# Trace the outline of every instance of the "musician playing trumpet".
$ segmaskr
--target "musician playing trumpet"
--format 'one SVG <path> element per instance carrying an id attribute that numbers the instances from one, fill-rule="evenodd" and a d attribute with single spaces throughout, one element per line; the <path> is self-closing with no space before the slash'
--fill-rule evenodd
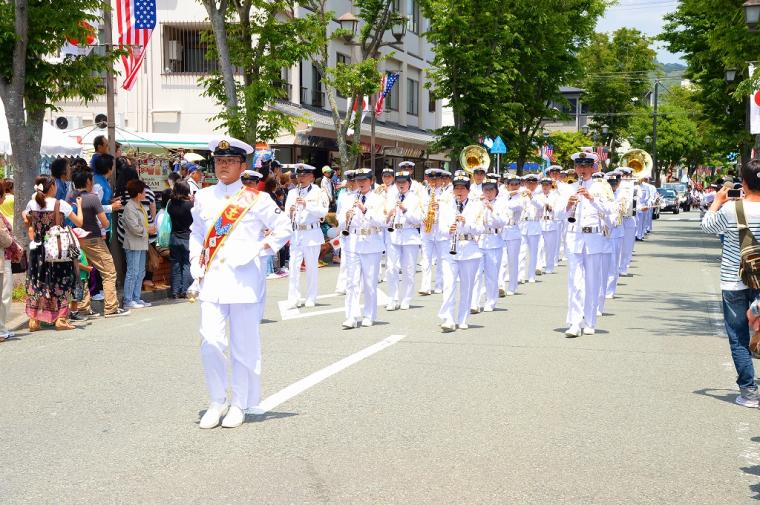
<path id="1" fill-rule="evenodd" d="M 442 320 L 441 327 L 444 332 L 451 332 L 457 329 L 467 329 L 476 270 L 482 256 L 477 240 L 483 232 L 483 204 L 478 200 L 469 198 L 470 179 L 467 173 L 454 175 L 452 183 L 454 198 L 448 205 L 441 204 L 438 226 L 441 232 L 449 234 L 450 252 L 443 255 L 443 298 L 439 316 Z M 456 306 L 456 292 L 457 280 L 459 284 L 459 302 Z"/>
<path id="2" fill-rule="evenodd" d="M 389 301 L 385 309 L 391 311 L 399 309 L 404 310 L 409 309 L 414 289 L 416 268 L 421 240 L 419 231 L 423 215 L 420 201 L 415 192 L 411 190 L 412 173 L 408 171 L 398 171 L 395 175 L 395 184 L 397 191 L 397 196 L 391 207 L 387 209 L 386 216 L 390 246 L 393 251 L 392 255 L 397 261 L 398 268 L 388 272 L 388 293 Z"/>
<path id="3" fill-rule="evenodd" d="M 557 208 L 557 204 L 559 197 L 558 191 L 552 187 L 552 179 L 548 178 L 541 179 L 541 190 L 534 199 L 542 205 L 542 209 L 540 224 L 543 241 L 543 250 L 542 265 L 544 273 L 549 274 L 553 274 L 557 265 L 557 254 L 558 250 L 557 245 L 559 238 L 559 226 L 562 210 Z"/>
<path id="4" fill-rule="evenodd" d="M 354 178 L 355 170 L 346 170 L 344 173 L 345 178 L 344 187 L 338 194 L 336 206 L 336 217 L 345 212 L 346 207 L 351 207 L 356 199 L 356 194 Z M 340 264 L 338 277 L 336 283 L 335 293 L 339 294 L 346 294 L 346 263 L 344 260 L 343 247 L 345 236 L 342 232 L 346 229 L 338 227 L 341 232 L 338 237 L 341 248 Z"/>
<path id="5" fill-rule="evenodd" d="M 480 236 L 479 243 L 482 255 L 477 272 L 471 305 L 471 313 L 479 312 L 481 296 L 485 298 L 482 310 L 486 312 L 494 311 L 499 295 L 499 271 L 504 249 L 503 228 L 505 224 L 506 200 L 497 198 L 498 194 L 498 174 L 490 173 L 482 183 L 483 225 L 483 232 Z"/>
<path id="6" fill-rule="evenodd" d="M 381 172 L 381 178 L 382 184 L 378 184 L 373 191 L 382 197 L 385 203 L 384 208 L 390 208 L 397 199 L 398 193 L 394 181 L 394 169 L 390 167 L 384 167 Z M 380 281 L 390 281 L 389 277 L 394 271 L 398 271 L 398 259 L 395 255 L 395 251 L 391 248 L 390 235 L 387 231 L 383 231 L 383 236 L 385 247 L 385 272 L 382 272 L 382 261 L 381 263 Z"/>
<path id="7" fill-rule="evenodd" d="M 522 214 L 521 229 L 523 241 L 520 254 L 520 264 L 524 266 L 524 272 L 520 272 L 520 279 L 524 282 L 535 283 L 539 250 L 539 242 L 542 234 L 541 227 L 541 219 L 544 208 L 542 203 L 537 199 L 538 177 L 535 173 L 524 176 L 525 187 L 523 204 L 524 208 Z"/>
<path id="8" fill-rule="evenodd" d="M 518 285 L 520 252 L 522 239 L 520 227 L 521 216 L 524 209 L 524 202 L 521 189 L 521 179 L 515 175 L 509 175 L 506 182 L 507 191 L 499 195 L 499 200 L 503 201 L 505 222 L 502 236 L 505 242 L 506 254 L 503 255 L 499 275 L 500 297 L 503 291 L 506 296 L 511 296 L 516 293 Z"/>

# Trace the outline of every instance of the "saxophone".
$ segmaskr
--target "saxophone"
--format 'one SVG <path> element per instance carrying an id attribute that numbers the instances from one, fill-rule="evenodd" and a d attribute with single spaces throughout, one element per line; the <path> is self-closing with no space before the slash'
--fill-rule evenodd
<path id="1" fill-rule="evenodd" d="M 436 212 L 434 208 L 436 201 L 435 195 L 435 191 L 432 191 L 426 216 L 423 222 L 424 224 L 424 233 L 431 233 L 436 219 Z"/>

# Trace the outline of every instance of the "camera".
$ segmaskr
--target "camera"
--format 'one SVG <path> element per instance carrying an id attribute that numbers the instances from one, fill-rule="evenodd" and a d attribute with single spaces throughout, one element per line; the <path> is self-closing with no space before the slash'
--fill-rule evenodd
<path id="1" fill-rule="evenodd" d="M 729 189 L 727 193 L 727 197 L 730 199 L 737 199 L 741 198 L 741 189 Z"/>

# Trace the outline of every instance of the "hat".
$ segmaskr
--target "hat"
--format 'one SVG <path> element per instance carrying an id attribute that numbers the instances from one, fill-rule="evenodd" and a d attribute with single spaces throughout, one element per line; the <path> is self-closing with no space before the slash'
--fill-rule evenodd
<path id="1" fill-rule="evenodd" d="M 547 173 L 552 172 L 560 172 L 562 171 L 562 167 L 558 165 L 552 165 L 547 169 Z"/>
<path id="2" fill-rule="evenodd" d="M 344 174 L 347 180 L 354 180 L 355 174 L 355 170 L 351 169 L 344 171 Z"/>
<path id="3" fill-rule="evenodd" d="M 602 172 L 594 172 L 591 177 L 594 179 L 603 179 L 605 176 L 606 175 Z"/>
<path id="4" fill-rule="evenodd" d="M 547 184 L 552 184 L 553 182 L 552 178 L 544 177 L 540 179 L 540 182 L 542 185 Z"/>
<path id="5" fill-rule="evenodd" d="M 487 173 L 486 176 L 487 179 L 492 179 L 498 181 L 500 178 L 499 174 L 491 172 L 492 173 Z"/>
<path id="6" fill-rule="evenodd" d="M 439 177 L 450 178 L 452 177 L 452 173 L 448 170 L 444 169 L 439 169 L 438 174 Z"/>
<path id="7" fill-rule="evenodd" d="M 403 181 L 410 181 L 412 177 L 412 173 L 411 172 L 406 170 L 402 170 L 395 173 L 395 180 L 396 182 Z"/>
<path id="8" fill-rule="evenodd" d="M 187 173 L 188 175 L 196 171 L 200 170 L 200 168 L 199 166 L 192 163 L 188 163 L 186 167 Z"/>
<path id="9" fill-rule="evenodd" d="M 537 175 L 535 174 L 528 174 L 523 177 L 523 180 L 533 182 L 538 182 L 539 179 Z"/>
<path id="10" fill-rule="evenodd" d="M 369 168 L 361 168 L 355 170 L 354 179 L 357 180 L 368 179 L 372 179 L 373 175 L 372 174 L 372 170 Z"/>
<path id="11" fill-rule="evenodd" d="M 466 171 L 462 170 L 456 170 L 453 175 L 455 177 L 469 177 L 469 175 Z"/>
<path id="12" fill-rule="evenodd" d="M 324 166 L 323 166 L 321 170 L 323 174 L 324 173 L 332 173 L 333 171 L 333 170 L 330 166 L 326 165 Z"/>
<path id="13" fill-rule="evenodd" d="M 241 176 L 241 180 L 246 181 L 258 181 L 262 179 L 263 175 L 255 170 L 247 169 L 242 172 Z"/>
<path id="14" fill-rule="evenodd" d="M 425 170 L 424 175 L 430 178 L 436 178 L 440 176 L 439 169 L 435 168 L 429 168 Z"/>
<path id="15" fill-rule="evenodd" d="M 473 173 L 476 172 L 481 172 L 485 173 L 486 172 L 486 168 L 482 166 L 477 166 L 473 168 Z"/>
<path id="16" fill-rule="evenodd" d="M 598 159 L 597 155 L 593 153 L 583 152 L 579 152 L 570 156 L 576 165 L 593 165 Z"/>
<path id="17" fill-rule="evenodd" d="M 482 184 L 482 189 L 497 189 L 498 187 L 498 179 L 496 178 L 491 178 L 490 175 L 497 175 L 495 174 L 489 174 Z"/>
<path id="18" fill-rule="evenodd" d="M 394 176 L 394 170 L 393 168 L 385 167 L 387 168 L 383 168 L 381 174 L 383 176 Z"/>
<path id="19" fill-rule="evenodd" d="M 407 160 L 406 160 L 399 163 L 398 166 L 399 169 L 404 168 L 412 169 L 415 167 L 415 163 Z"/>
<path id="20" fill-rule="evenodd" d="M 464 175 L 455 175 L 453 179 L 452 183 L 454 187 L 459 186 L 465 186 L 468 190 L 470 187 L 470 178 L 466 174 Z"/>
<path id="21" fill-rule="evenodd" d="M 515 174 L 507 173 L 509 174 L 505 174 L 505 179 L 506 177 L 507 184 L 520 184 L 520 183 L 522 179 L 518 176 Z"/>
<path id="22" fill-rule="evenodd" d="M 627 167 L 620 167 L 619 169 L 622 175 L 627 176 L 631 175 L 633 173 L 632 169 L 626 166 Z"/>
<path id="23" fill-rule="evenodd" d="M 214 157 L 239 157 L 244 160 L 247 155 L 253 153 L 253 147 L 246 143 L 232 137 L 228 138 L 216 139 L 209 142 L 208 147 Z"/>
<path id="24" fill-rule="evenodd" d="M 316 171 L 316 167 L 306 164 L 301 163 L 296 166 L 296 175 L 312 174 Z"/>

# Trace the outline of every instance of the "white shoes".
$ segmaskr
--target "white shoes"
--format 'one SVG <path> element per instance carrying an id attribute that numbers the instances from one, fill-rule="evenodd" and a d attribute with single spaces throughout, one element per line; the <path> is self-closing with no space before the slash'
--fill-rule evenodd
<path id="1" fill-rule="evenodd" d="M 243 424 L 245 418 L 245 414 L 239 407 L 235 406 L 231 406 L 227 414 L 224 418 L 222 422 L 222 428 L 235 428 Z"/>
<path id="2" fill-rule="evenodd" d="M 316 304 L 315 303 L 314 301 L 309 300 L 304 303 L 304 307 L 307 308 L 314 308 Z"/>
<path id="3" fill-rule="evenodd" d="M 373 320 L 372 320 L 368 318 L 364 318 L 362 321 L 362 326 L 365 327 L 369 327 L 373 326 L 374 323 Z"/>
<path id="4" fill-rule="evenodd" d="M 399 305 L 395 302 L 391 301 L 385 307 L 387 311 L 394 311 L 398 309 L 399 307 Z"/>
<path id="5" fill-rule="evenodd" d="M 336 294 L 341 295 L 345 295 L 346 293 L 346 291 L 344 290 L 336 289 L 335 292 Z"/>
<path id="6" fill-rule="evenodd" d="M 348 329 L 357 328 L 358 326 L 358 322 L 357 320 L 353 318 L 348 318 L 350 319 L 345 320 L 342 324 L 343 329 Z"/>
<path id="7" fill-rule="evenodd" d="M 494 307 L 489 306 L 485 306 L 483 309 L 484 312 L 492 312 L 494 311 Z"/>
<path id="8" fill-rule="evenodd" d="M 536 280 L 534 279 L 530 279 L 529 278 L 528 283 L 536 283 Z"/>
<path id="9" fill-rule="evenodd" d="M 470 309 L 470 313 L 472 314 L 476 314 L 480 313 L 483 309 L 480 307 L 473 307 Z"/>
<path id="10" fill-rule="evenodd" d="M 611 295 L 606 295 L 605 298 L 608 299 L 614 299 L 614 295 L 610 294 Z"/>
<path id="11" fill-rule="evenodd" d="M 410 304 L 408 303 L 401 303 L 400 307 L 398 307 L 402 310 L 409 310 L 410 306 Z"/>
<path id="12" fill-rule="evenodd" d="M 452 321 L 448 320 L 443 322 L 440 326 L 444 333 L 453 332 L 456 330 L 456 324 Z"/>
<path id="13" fill-rule="evenodd" d="M 229 408 L 228 404 L 211 403 L 200 421 L 199 426 L 202 429 L 209 429 L 214 428 L 219 425 L 220 419 L 223 416 L 228 412 Z"/>
<path id="14" fill-rule="evenodd" d="M 289 300 L 286 306 L 286 308 L 291 309 L 295 309 L 304 306 L 305 302 L 304 300 L 297 300 L 293 301 Z"/>
<path id="15" fill-rule="evenodd" d="M 595 333 L 595 329 L 591 327 L 585 327 L 583 330 L 583 335 L 594 335 Z"/>
<path id="16" fill-rule="evenodd" d="M 418 293 L 423 296 L 428 296 L 432 294 L 432 291 L 430 290 L 422 290 L 418 291 Z"/>
<path id="17" fill-rule="evenodd" d="M 434 292 L 436 294 L 442 294 L 442 289 L 435 289 Z"/>
<path id="18" fill-rule="evenodd" d="M 468 324 L 460 324 L 459 323 L 458 328 L 464 330 L 469 329 L 469 328 Z"/>
<path id="19" fill-rule="evenodd" d="M 507 291 L 506 294 L 506 296 L 514 296 L 515 294 L 515 292 L 511 291 Z"/>
<path id="20" fill-rule="evenodd" d="M 565 335 L 569 337 L 579 337 L 581 334 L 581 329 L 579 325 L 572 325 L 565 331 Z"/>

